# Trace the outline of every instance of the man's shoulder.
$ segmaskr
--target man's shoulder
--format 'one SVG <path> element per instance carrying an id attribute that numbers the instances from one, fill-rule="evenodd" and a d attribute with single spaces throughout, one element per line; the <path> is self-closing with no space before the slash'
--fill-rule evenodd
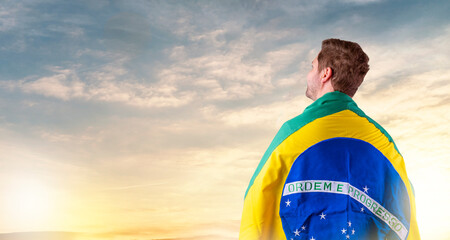
<path id="1" fill-rule="evenodd" d="M 333 93 L 328 93 L 308 106 L 301 114 L 285 122 L 280 129 L 276 137 L 280 140 L 285 139 L 296 132 L 305 127 L 313 128 L 319 132 L 327 131 L 334 132 L 364 132 L 363 130 L 368 128 L 374 131 L 378 131 L 388 139 L 388 141 L 395 144 L 392 138 L 386 130 L 378 123 L 370 117 L 362 110 L 358 106 L 348 95 L 338 92 L 331 92 Z"/>
<path id="2" fill-rule="evenodd" d="M 332 92 L 326 94 L 312 103 L 299 115 L 285 122 L 281 128 L 281 129 L 295 131 L 312 122 L 319 119 L 341 112 L 345 110 L 355 111 L 363 113 L 358 107 L 354 101 L 347 95 L 343 93 L 337 92 Z"/>

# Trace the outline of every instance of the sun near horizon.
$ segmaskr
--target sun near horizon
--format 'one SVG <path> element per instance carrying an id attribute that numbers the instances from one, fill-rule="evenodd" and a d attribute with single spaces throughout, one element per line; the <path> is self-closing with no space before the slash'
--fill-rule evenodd
<path id="1" fill-rule="evenodd" d="M 301 113 L 312 102 L 304 96 L 307 74 L 323 40 L 331 37 L 358 42 L 369 57 L 370 70 L 354 98 L 360 108 L 389 132 L 404 157 L 408 176 L 415 190 L 419 230 L 423 239 L 445 239 L 450 233 L 448 222 L 450 194 L 442 189 L 450 179 L 449 116 L 450 69 L 450 22 L 448 17 L 449 1 L 407 1 L 358 0 L 273 2 L 269 1 L 24 1 L 5 0 L 0 5 L 0 211 L 0 240 L 12 240 L 191 239 L 237 240 L 245 190 L 264 152 L 283 123 Z"/>

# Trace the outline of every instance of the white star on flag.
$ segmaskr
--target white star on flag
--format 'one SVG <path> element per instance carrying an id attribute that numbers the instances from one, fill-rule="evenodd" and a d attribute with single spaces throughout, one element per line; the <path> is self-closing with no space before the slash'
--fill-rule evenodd
<path id="1" fill-rule="evenodd" d="M 361 212 L 364 212 L 364 208 L 361 208 Z"/>
<path id="2" fill-rule="evenodd" d="M 302 230 L 306 230 L 306 227 L 304 226 L 301 227 Z"/>
<path id="3" fill-rule="evenodd" d="M 345 234 L 347 230 L 344 228 L 341 230 L 343 235 L 344 234 Z"/>
<path id="4" fill-rule="evenodd" d="M 313 237 L 312 236 L 310 240 L 317 240 Z"/>
<path id="5" fill-rule="evenodd" d="M 291 203 L 289 199 L 284 203 L 286 203 L 286 207 L 290 206 L 290 202 Z"/>
<path id="6" fill-rule="evenodd" d="M 346 238 L 349 239 L 351 237 L 348 235 L 346 235 Z"/>
<path id="7" fill-rule="evenodd" d="M 366 186 L 363 188 L 365 193 L 368 193 L 369 188 Z"/>
<path id="8" fill-rule="evenodd" d="M 351 227 L 352 224 L 350 220 L 348 223 L 349 228 L 350 227 Z"/>
<path id="9" fill-rule="evenodd" d="M 352 230 L 352 235 L 356 234 L 355 233 L 355 230 L 353 228 Z"/>
<path id="10" fill-rule="evenodd" d="M 300 230 L 299 232 L 297 228 L 295 232 L 294 231 L 295 236 L 300 236 Z"/>
<path id="11" fill-rule="evenodd" d="M 326 214 L 325 214 L 322 212 L 321 216 L 320 214 L 320 219 L 325 219 Z"/>

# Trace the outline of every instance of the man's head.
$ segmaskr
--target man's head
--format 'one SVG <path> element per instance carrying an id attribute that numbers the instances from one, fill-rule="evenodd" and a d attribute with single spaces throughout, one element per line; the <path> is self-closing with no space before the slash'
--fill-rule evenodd
<path id="1" fill-rule="evenodd" d="M 306 97 L 316 100 L 324 94 L 333 91 L 339 91 L 345 93 L 351 97 L 353 97 L 369 69 L 368 63 L 369 59 L 358 44 L 353 42 L 336 39 L 327 39 L 322 42 L 322 49 L 312 63 L 312 68 L 307 77 L 307 86 Z"/>

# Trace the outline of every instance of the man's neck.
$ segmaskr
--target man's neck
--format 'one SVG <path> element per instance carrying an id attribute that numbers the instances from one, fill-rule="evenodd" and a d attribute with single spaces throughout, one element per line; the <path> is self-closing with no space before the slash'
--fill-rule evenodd
<path id="1" fill-rule="evenodd" d="M 326 85 L 328 86 L 324 86 L 324 88 L 320 89 L 317 94 L 315 99 L 314 100 L 314 101 L 318 99 L 327 93 L 332 92 L 334 92 L 335 91 L 333 87 L 330 85 Z"/>

